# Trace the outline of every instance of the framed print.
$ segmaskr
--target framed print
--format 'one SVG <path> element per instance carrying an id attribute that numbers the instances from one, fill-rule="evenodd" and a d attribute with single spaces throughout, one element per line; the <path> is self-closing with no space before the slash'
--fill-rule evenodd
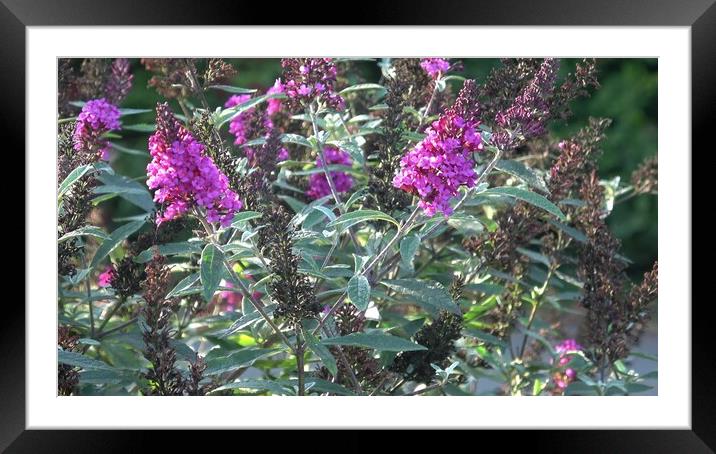
<path id="1" fill-rule="evenodd" d="M 114 429 L 533 429 L 515 445 L 566 450 L 585 439 L 593 451 L 713 452 L 713 365 L 704 302 L 691 296 L 692 147 L 706 132 L 714 96 L 713 37 L 716 9 L 707 1 L 676 5 L 550 2 L 543 5 L 431 5 L 421 2 L 383 10 L 378 25 L 366 9 L 341 16 L 348 25 L 284 26 L 287 14 L 269 18 L 255 4 L 218 6 L 187 2 L 105 5 L 83 1 L 3 3 L 6 123 L 26 153 L 26 266 L 24 311 L 8 305 L 2 347 L 8 365 L 3 375 L 2 446 L 12 452 L 104 450 L 107 443 L 123 451 L 134 441 Z M 317 20 L 302 10 L 292 19 L 312 25 Z"/>

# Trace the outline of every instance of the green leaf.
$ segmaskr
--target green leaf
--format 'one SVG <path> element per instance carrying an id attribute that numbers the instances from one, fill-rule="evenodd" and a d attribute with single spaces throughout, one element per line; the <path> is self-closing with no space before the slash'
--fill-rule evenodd
<path id="1" fill-rule="evenodd" d="M 93 192 L 99 194 L 115 194 L 120 197 L 137 206 L 146 212 L 151 212 L 155 207 L 152 196 L 147 187 L 140 183 L 124 176 L 102 173 L 96 178 L 104 184 L 93 189 Z"/>
<path id="2" fill-rule="evenodd" d="M 335 357 L 331 353 L 329 349 L 324 345 L 320 344 L 318 339 L 308 330 L 305 333 L 306 342 L 308 346 L 321 360 L 330 373 L 335 377 L 337 374 L 337 365 Z"/>
<path id="3" fill-rule="evenodd" d="M 413 260 L 420 247 L 420 236 L 414 235 L 409 235 L 403 238 L 400 243 L 400 252 L 402 264 L 403 268 L 410 270 L 414 269 L 413 268 Z"/>
<path id="4" fill-rule="evenodd" d="M 153 110 L 151 109 L 147 109 L 125 108 L 121 108 L 119 109 L 121 117 L 122 116 L 135 115 L 144 113 L 153 112 Z"/>
<path id="5" fill-rule="evenodd" d="M 235 389 L 254 389 L 270 391 L 271 393 L 279 395 L 286 395 L 291 393 L 286 388 L 279 383 L 268 380 L 245 380 L 238 382 L 233 382 L 220 387 L 212 391 L 212 393 L 224 390 Z"/>
<path id="6" fill-rule="evenodd" d="M 543 196 L 533 192 L 514 187 L 499 187 L 488 189 L 479 194 L 482 196 L 495 195 L 506 196 L 518 199 L 524 201 L 544 210 L 556 216 L 563 221 L 566 219 L 561 210 L 555 205 Z"/>
<path id="7" fill-rule="evenodd" d="M 189 275 L 184 278 L 167 294 L 167 298 L 178 296 L 183 296 L 190 293 L 199 293 L 198 288 L 196 291 L 192 291 L 194 286 L 200 279 L 200 273 L 197 272 Z"/>
<path id="8" fill-rule="evenodd" d="M 114 370 L 113 367 L 103 362 L 86 356 L 76 352 L 70 351 L 58 350 L 58 362 L 75 367 L 79 367 L 86 370 Z"/>
<path id="9" fill-rule="evenodd" d="M 327 224 L 328 229 L 334 227 L 340 231 L 344 231 L 352 226 L 363 222 L 380 220 L 390 222 L 397 226 L 399 226 L 398 222 L 392 217 L 382 212 L 375 210 L 358 210 L 356 211 L 349 212 L 340 216 L 335 220 Z"/>
<path id="10" fill-rule="evenodd" d="M 80 236 L 91 236 L 105 240 L 109 238 L 109 235 L 100 228 L 95 226 L 87 225 L 64 235 L 58 239 L 58 242 L 62 242 L 67 240 L 73 238 Z"/>
<path id="11" fill-rule="evenodd" d="M 355 346 L 375 349 L 381 351 L 394 351 L 398 352 L 405 351 L 412 351 L 427 350 L 426 347 L 402 338 L 384 333 L 372 332 L 374 333 L 354 333 L 344 336 L 323 339 L 320 343 L 324 345 L 334 345 Z"/>
<path id="12" fill-rule="evenodd" d="M 129 148 L 118 144 L 112 141 L 111 145 L 112 149 L 116 149 L 117 151 L 131 155 L 140 156 L 145 157 L 150 155 L 146 150 L 136 149 Z"/>
<path id="13" fill-rule="evenodd" d="M 236 87 L 227 85 L 212 85 L 208 87 L 208 88 L 222 91 L 235 94 L 249 94 L 254 93 L 258 90 L 254 89 L 249 89 L 240 87 Z"/>
<path id="14" fill-rule="evenodd" d="M 352 85 L 340 91 L 339 94 L 343 95 L 349 93 L 357 91 L 368 90 L 378 90 L 384 92 L 387 90 L 381 85 L 373 83 L 362 83 L 360 84 Z"/>
<path id="15" fill-rule="evenodd" d="M 309 148 L 313 148 L 312 147 L 311 143 L 304 137 L 300 135 L 296 134 L 291 134 L 287 133 L 281 135 L 281 143 L 291 143 L 301 145 Z"/>
<path id="16" fill-rule="evenodd" d="M 193 253 L 201 252 L 201 244 L 195 241 L 191 242 L 184 241 L 184 242 L 162 244 L 158 246 L 158 253 L 163 256 L 182 255 L 187 255 Z M 155 247 L 153 246 L 143 251 L 133 259 L 138 263 L 145 263 L 149 261 L 153 258 L 155 251 Z"/>
<path id="17" fill-rule="evenodd" d="M 127 223 L 119 227 L 111 234 L 109 238 L 104 241 L 97 250 L 91 262 L 90 268 L 94 268 L 105 258 L 123 241 L 138 230 L 144 225 L 145 220 L 140 220 Z"/>
<path id="18" fill-rule="evenodd" d="M 227 337 L 244 328 L 245 328 L 263 317 L 259 311 L 254 312 L 246 313 L 237 320 L 228 328 L 222 332 L 219 337 L 222 338 Z M 272 314 L 277 305 L 273 304 L 268 306 L 263 309 L 268 314 Z"/>
<path id="19" fill-rule="evenodd" d="M 206 301 L 210 301 L 224 275 L 224 257 L 223 253 L 218 247 L 213 244 L 207 244 L 202 253 L 201 260 L 200 277 L 203 289 L 202 294 Z"/>
<path id="20" fill-rule="evenodd" d="M 434 281 L 414 279 L 397 279 L 381 281 L 383 284 L 403 295 L 410 296 L 409 301 L 419 305 L 435 315 L 441 310 L 447 310 L 455 313 L 459 313 L 459 309 L 446 289 L 439 283 Z"/>
<path id="21" fill-rule="evenodd" d="M 144 132 L 146 133 L 150 132 L 154 132 L 156 128 L 155 124 L 140 123 L 138 124 L 128 125 L 124 125 L 121 129 L 129 131 Z"/>
<path id="22" fill-rule="evenodd" d="M 246 366 L 250 366 L 254 361 L 262 357 L 277 353 L 279 349 L 265 349 L 245 348 L 233 352 L 226 356 L 216 357 L 207 360 L 207 367 L 203 374 L 208 376 L 221 374 L 230 371 Z"/>
<path id="23" fill-rule="evenodd" d="M 252 98 L 243 103 L 237 105 L 220 111 L 214 116 L 214 123 L 217 129 L 222 127 L 226 123 L 238 115 L 269 99 L 284 97 L 286 95 L 275 93 L 277 94 L 269 94 Z"/>
<path id="24" fill-rule="evenodd" d="M 232 227 L 239 229 L 243 228 L 242 223 L 254 219 L 259 218 L 264 215 L 260 212 L 252 211 L 241 211 L 235 215 L 232 221 Z"/>
<path id="25" fill-rule="evenodd" d="M 524 165 L 522 162 L 511 160 L 500 160 L 495 166 L 497 169 L 519 178 L 530 186 L 544 193 L 550 193 L 542 177 L 533 170 Z"/>
<path id="26" fill-rule="evenodd" d="M 92 169 L 92 165 L 83 165 L 76 168 L 71 172 L 67 176 L 60 185 L 58 189 L 58 201 L 69 190 L 71 186 L 82 178 L 86 173 Z"/>
<path id="27" fill-rule="evenodd" d="M 368 307 L 371 288 L 368 279 L 362 275 L 354 275 L 349 281 L 347 287 L 347 294 L 354 306 L 361 311 L 365 311 Z"/>

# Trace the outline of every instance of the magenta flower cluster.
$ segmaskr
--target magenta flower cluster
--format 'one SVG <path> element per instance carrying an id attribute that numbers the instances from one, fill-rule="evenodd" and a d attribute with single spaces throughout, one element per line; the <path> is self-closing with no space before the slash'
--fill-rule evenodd
<path id="1" fill-rule="evenodd" d="M 328 181 L 324 172 L 318 172 L 311 175 L 307 195 L 314 200 L 331 194 L 331 190 Z M 328 165 L 336 164 L 337 165 L 352 166 L 352 161 L 349 153 L 332 146 L 326 146 L 324 149 L 324 155 Z M 349 174 L 339 171 L 330 171 L 329 174 L 337 192 L 342 193 L 349 191 L 353 185 L 353 179 Z M 316 162 L 317 168 L 323 168 L 324 164 L 323 159 L 319 156 Z"/>
<path id="2" fill-rule="evenodd" d="M 482 150 L 483 146 L 478 129 L 476 91 L 475 81 L 466 81 L 453 107 L 448 110 L 425 131 L 426 137 L 401 158 L 400 167 L 393 180 L 393 186 L 420 197 L 419 206 L 427 216 L 433 216 L 438 210 L 448 217 L 453 211 L 449 201 L 458 194 L 459 186 L 473 187 L 477 176 L 474 167 L 473 153 Z"/>
<path id="3" fill-rule="evenodd" d="M 345 101 L 334 89 L 337 73 L 336 66 L 331 58 L 288 58 L 282 60 L 284 86 L 284 91 L 288 97 L 291 107 L 298 110 L 315 100 L 339 111 L 345 109 Z"/>
<path id="4" fill-rule="evenodd" d="M 250 125 L 254 118 L 255 109 L 252 107 L 234 117 L 230 122 L 229 129 L 230 133 L 234 135 L 234 145 L 241 146 L 255 138 L 249 137 Z M 263 124 L 263 129 L 265 133 L 264 137 L 267 138 L 274 127 L 271 117 L 281 109 L 281 99 L 271 99 L 267 101 L 268 105 L 264 115 L 260 120 Z M 246 102 L 252 97 L 247 94 L 242 95 L 233 95 L 225 103 L 225 108 L 230 108 Z M 242 149 L 248 160 L 250 165 L 254 166 L 257 162 L 256 150 L 252 147 L 243 147 Z M 277 161 L 283 161 L 289 158 L 288 151 L 284 146 L 278 151 Z M 282 87 L 277 79 L 277 83 L 267 91 L 268 94 L 275 93 L 281 93 Z"/>
<path id="5" fill-rule="evenodd" d="M 196 206 L 206 210 L 206 219 L 210 222 L 220 222 L 222 226 L 229 226 L 235 213 L 243 207 L 237 194 L 229 188 L 227 177 L 218 169 L 210 157 L 205 154 L 205 146 L 196 140 L 175 118 L 169 109 L 168 104 L 157 104 L 157 130 L 149 139 L 149 149 L 152 159 L 147 167 L 148 177 L 147 185 L 151 189 L 156 189 L 154 200 L 162 205 L 162 211 L 157 218 L 157 224 L 180 217 Z"/>
<path id="6" fill-rule="evenodd" d="M 85 150 L 97 153 L 97 156 L 104 160 L 109 160 L 109 155 L 110 145 L 108 140 L 102 136 L 107 132 L 120 129 L 120 111 L 116 106 L 108 102 L 103 97 L 86 102 L 77 118 L 76 124 L 73 137 L 73 143 L 74 149 L 78 151 Z"/>
<path id="7" fill-rule="evenodd" d="M 437 78 L 440 74 L 444 74 L 450 69 L 450 64 L 448 60 L 440 58 L 422 58 L 421 61 L 420 66 L 427 72 L 429 76 L 433 78 Z"/>
<path id="8" fill-rule="evenodd" d="M 496 123 L 504 130 L 494 133 L 492 140 L 495 145 L 503 149 L 513 148 L 517 142 L 514 135 L 504 129 L 518 133 L 526 139 L 537 137 L 545 133 L 545 124 L 550 112 L 550 99 L 553 94 L 557 75 L 559 68 L 559 59 L 547 58 L 542 64 L 534 77 L 518 96 L 510 107 L 503 111 L 497 113 L 495 117 Z"/>
<path id="9" fill-rule="evenodd" d="M 107 266 L 103 272 L 99 274 L 98 279 L 98 287 L 107 287 L 111 286 L 111 282 L 114 276 L 115 271 L 113 266 Z"/>
<path id="10" fill-rule="evenodd" d="M 568 364 L 571 359 L 570 354 L 581 352 L 583 347 L 577 343 L 575 339 L 566 339 L 555 346 L 555 350 L 559 355 L 557 367 L 562 368 Z M 573 381 L 576 376 L 576 372 L 571 368 L 566 368 L 555 373 L 553 377 L 557 392 L 563 392 L 569 384 Z"/>

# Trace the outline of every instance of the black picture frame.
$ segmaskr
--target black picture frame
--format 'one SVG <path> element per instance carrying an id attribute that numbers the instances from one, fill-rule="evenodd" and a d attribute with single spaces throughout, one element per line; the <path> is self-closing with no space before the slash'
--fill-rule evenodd
<path id="1" fill-rule="evenodd" d="M 438 2 L 412 0 L 382 4 L 378 2 L 338 15 L 344 25 L 420 25 L 647 26 L 687 26 L 691 27 L 692 103 L 692 148 L 710 151 L 716 96 L 716 8 L 713 0 L 668 1 L 660 0 L 605 1 L 585 0 L 520 1 L 514 0 L 461 2 L 456 0 L 442 0 Z M 27 26 L 55 25 L 286 25 L 290 22 L 309 25 L 332 24 L 336 19 L 322 5 L 302 2 L 283 6 L 270 6 L 263 2 L 210 2 L 175 0 L 129 0 L 110 2 L 90 0 L 0 0 L 0 27 L 2 107 L 1 112 L 5 142 L 11 137 L 16 149 L 24 148 L 25 93 L 30 87 L 25 86 L 25 30 Z M 691 430 L 643 431 L 521 431 L 518 437 L 509 436 L 509 450 L 521 445 L 533 450 L 595 452 L 714 452 L 716 448 L 716 371 L 713 350 L 712 319 L 707 316 L 711 300 L 703 297 L 692 301 L 692 411 Z M 6 318 L 0 331 L 0 356 L 3 360 L 0 376 L 0 449 L 9 452 L 133 452 L 145 446 L 146 433 L 139 431 L 45 431 L 25 430 L 25 308 L 16 302 L 5 301 L 3 311 Z M 405 449 L 411 444 L 422 446 L 430 435 L 415 436 L 408 434 L 387 438 Z M 162 451 L 168 451 L 185 445 L 187 436 L 153 434 L 162 438 Z M 198 436 L 205 448 L 227 437 L 225 432 L 220 436 Z M 333 435 L 344 440 L 345 445 L 356 447 L 352 437 L 336 431 Z M 26 270 L 25 283 L 30 286 L 31 275 L 38 270 Z M 312 442 L 304 434 L 304 444 Z"/>

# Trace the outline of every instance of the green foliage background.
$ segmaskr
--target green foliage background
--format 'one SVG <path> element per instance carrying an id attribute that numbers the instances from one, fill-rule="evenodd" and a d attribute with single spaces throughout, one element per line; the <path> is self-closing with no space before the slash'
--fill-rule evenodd
<path id="1" fill-rule="evenodd" d="M 608 117 L 614 120 L 607 133 L 609 138 L 603 143 L 604 154 L 600 162 L 600 174 L 602 178 L 620 177 L 626 181 L 644 158 L 657 153 L 657 103 L 658 65 L 656 59 L 598 59 L 600 89 L 593 93 L 592 97 L 575 101 L 572 106 L 574 114 L 567 122 L 553 124 L 551 132 L 560 137 L 566 137 L 586 124 L 588 117 Z M 617 205 L 608 219 L 611 229 L 622 241 L 624 254 L 635 262 L 628 270 L 634 279 L 639 279 L 657 257 L 657 196 L 640 196 Z M 240 72 L 232 84 L 248 88 L 267 88 L 281 73 L 279 59 L 229 59 Z M 123 105 L 134 108 L 152 108 L 160 98 L 153 89 L 146 86 L 150 76 L 137 59 L 132 61 L 134 80 L 133 88 Z M 115 152 L 111 163 L 118 173 L 142 179 L 149 156 Z M 462 75 L 481 83 L 498 60 L 494 59 L 463 59 L 464 67 Z M 107 204 L 109 222 L 136 214 L 134 206 L 116 198 Z M 371 82 L 377 82 L 380 76 L 378 66 L 371 62 L 361 62 L 357 73 Z M 134 149 L 147 151 L 146 133 L 121 132 Z M 125 118 L 125 123 L 153 123 L 154 113 Z M 229 96 L 222 92 L 209 93 L 209 102 L 214 106 L 221 106 Z M 562 74 L 574 69 L 575 59 L 562 59 Z M 173 105 L 174 111 L 179 111 L 179 106 Z"/>

